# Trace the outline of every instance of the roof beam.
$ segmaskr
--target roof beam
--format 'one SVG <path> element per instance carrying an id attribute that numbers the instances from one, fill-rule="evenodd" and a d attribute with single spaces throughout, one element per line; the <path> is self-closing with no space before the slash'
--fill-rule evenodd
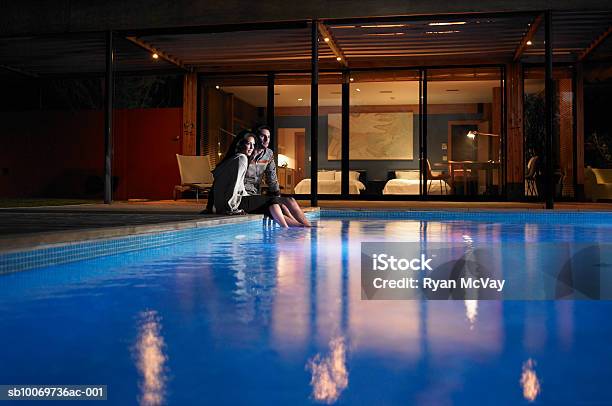
<path id="1" fill-rule="evenodd" d="M 543 19 L 544 14 L 542 13 L 535 18 L 531 24 L 529 30 L 525 34 L 515 52 L 513 59 L 515 62 L 519 60 L 527 46 L 527 43 L 532 40 L 536 33 Z"/>
<path id="2" fill-rule="evenodd" d="M 320 34 L 324 39 L 327 44 L 334 54 L 339 63 L 341 64 L 346 68 L 348 68 L 348 61 L 347 61 L 343 51 L 337 43 L 332 34 L 325 25 L 325 24 L 321 22 L 317 22 L 318 30 Z"/>
<path id="3" fill-rule="evenodd" d="M 189 72 L 193 72 L 193 69 L 184 64 L 180 59 L 173 57 L 166 53 L 162 51 L 157 49 L 143 40 L 137 37 L 129 36 L 125 38 L 131 42 L 149 52 L 157 54 L 161 58 L 166 61 L 175 65 Z"/>
<path id="4" fill-rule="evenodd" d="M 16 73 L 22 75 L 32 78 L 39 78 L 39 75 L 35 73 L 25 70 L 7 65 L 0 64 L 0 68 Z"/>
<path id="5" fill-rule="evenodd" d="M 598 47 L 606 38 L 612 34 L 612 26 L 609 26 L 607 30 L 605 31 L 600 35 L 579 55 L 578 60 L 578 61 L 582 61 Z"/>

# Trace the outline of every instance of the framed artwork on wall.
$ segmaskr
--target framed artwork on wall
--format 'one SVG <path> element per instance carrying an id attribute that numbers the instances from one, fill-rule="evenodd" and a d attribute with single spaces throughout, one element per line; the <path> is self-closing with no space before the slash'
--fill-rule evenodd
<path id="1" fill-rule="evenodd" d="M 388 112 L 384 113 L 351 113 L 349 121 L 350 129 L 350 147 L 349 154 L 350 160 L 413 160 L 413 112 Z M 341 160 L 341 114 L 337 113 L 328 114 L 328 141 L 327 160 Z"/>

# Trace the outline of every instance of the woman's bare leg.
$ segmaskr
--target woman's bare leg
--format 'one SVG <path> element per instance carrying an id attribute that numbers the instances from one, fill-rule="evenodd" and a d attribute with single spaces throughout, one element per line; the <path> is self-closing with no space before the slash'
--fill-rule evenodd
<path id="1" fill-rule="evenodd" d="M 288 225 L 285 216 L 284 216 L 280 207 L 278 204 L 271 204 L 269 208 L 271 214 L 274 219 L 280 226 L 284 228 L 288 228 Z"/>
<path id="2" fill-rule="evenodd" d="M 301 227 L 304 225 L 294 218 L 289 210 L 285 205 L 281 204 L 280 206 L 283 213 L 285 217 L 285 219 L 289 227 Z"/>
<path id="3" fill-rule="evenodd" d="M 299 205 L 294 198 L 290 197 L 282 197 L 282 202 L 289 210 L 294 218 L 302 225 L 306 227 L 312 227 L 311 223 L 307 219 L 304 213 Z"/>

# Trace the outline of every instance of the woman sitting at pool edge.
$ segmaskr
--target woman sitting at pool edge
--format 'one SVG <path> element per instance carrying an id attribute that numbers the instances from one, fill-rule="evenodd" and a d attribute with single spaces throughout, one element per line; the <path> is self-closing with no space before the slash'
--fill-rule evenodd
<path id="1" fill-rule="evenodd" d="M 285 215 L 291 218 L 307 228 L 312 226 L 299 205 L 294 198 L 281 196 L 276 170 L 273 151 L 269 148 L 271 132 L 270 127 L 262 125 L 255 129 L 256 143 L 252 158 L 249 163 L 245 177 L 245 189 L 249 195 L 261 195 L 261 184 L 264 177 L 268 188 L 268 194 L 279 197 L 281 206 Z"/>
<path id="2" fill-rule="evenodd" d="M 256 214 L 263 214 L 273 218 L 282 227 L 302 225 L 290 216 L 285 216 L 282 212 L 288 212 L 287 208 L 281 206 L 279 198 L 274 196 L 248 195 L 244 187 L 244 177 L 255 146 L 255 136 L 248 132 L 243 132 L 233 140 L 225 156 L 213 171 L 214 180 L 211 194 L 207 208 L 209 213 L 230 214 L 241 214 L 245 213 Z"/>

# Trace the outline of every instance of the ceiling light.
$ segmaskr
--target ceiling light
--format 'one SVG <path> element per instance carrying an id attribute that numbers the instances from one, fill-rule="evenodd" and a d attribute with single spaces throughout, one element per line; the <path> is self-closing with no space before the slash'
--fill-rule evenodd
<path id="1" fill-rule="evenodd" d="M 528 40 L 526 43 L 526 45 L 532 45 L 533 44 L 531 40 Z"/>
<path id="2" fill-rule="evenodd" d="M 301 98 L 296 99 L 299 101 L 300 101 L 304 100 Z"/>
<path id="3" fill-rule="evenodd" d="M 337 61 L 341 61 L 343 59 L 341 57 L 337 57 L 336 59 Z"/>
<path id="4" fill-rule="evenodd" d="M 221 86 L 217 85 L 214 87 L 218 90 L 221 88 L 219 87 Z"/>
<path id="5" fill-rule="evenodd" d="M 429 31 L 425 33 L 428 34 L 447 34 L 454 33 L 458 33 L 461 31 L 454 30 L 450 30 L 448 31 Z"/>
<path id="6" fill-rule="evenodd" d="M 392 28 L 403 27 L 407 25 L 405 24 L 376 24 L 374 25 L 362 25 L 361 28 Z"/>
<path id="7" fill-rule="evenodd" d="M 160 56 L 156 53 L 153 53 L 152 56 L 153 59 L 158 59 L 159 57 Z"/>
<path id="8" fill-rule="evenodd" d="M 352 78 L 348 79 L 352 82 L 354 81 L 354 78 L 350 77 Z"/>
<path id="9" fill-rule="evenodd" d="M 371 33 L 365 35 L 367 36 L 394 36 L 405 35 L 405 33 L 401 32 L 397 32 L 393 33 Z"/>
<path id="10" fill-rule="evenodd" d="M 358 88 L 355 90 L 358 92 L 362 91 Z"/>
<path id="11" fill-rule="evenodd" d="M 327 37 L 325 37 L 324 40 L 326 43 L 330 41 L 331 40 Z"/>
<path id="12" fill-rule="evenodd" d="M 460 21 L 458 22 L 434 22 L 427 24 L 430 26 L 440 26 L 457 25 L 463 25 L 467 23 L 464 21 Z"/>

